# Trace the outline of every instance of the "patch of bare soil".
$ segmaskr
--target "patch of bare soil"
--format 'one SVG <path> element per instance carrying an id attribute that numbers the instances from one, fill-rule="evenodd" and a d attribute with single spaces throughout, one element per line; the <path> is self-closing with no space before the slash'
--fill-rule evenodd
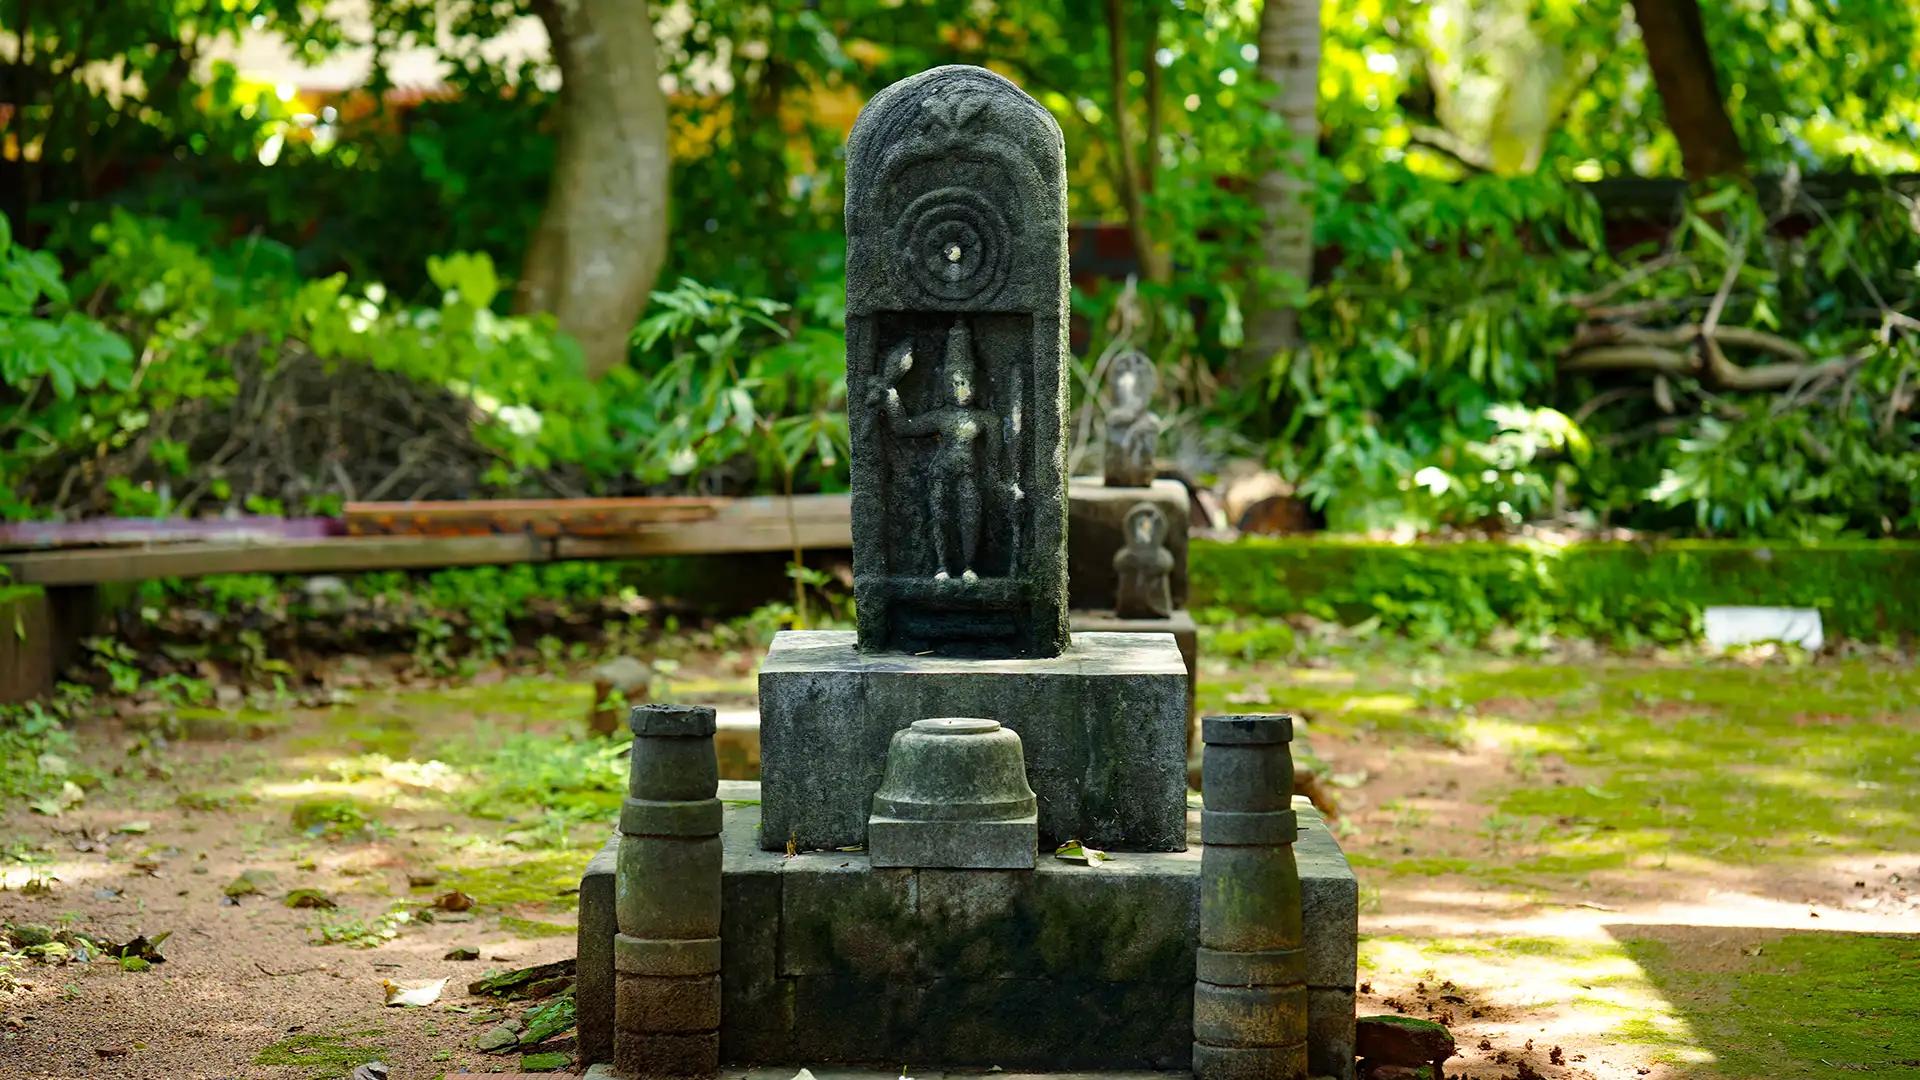
<path id="1" fill-rule="evenodd" d="M 110 957 L 89 963 L 25 963 L 0 976 L 0 1077 L 305 1077 L 330 1074 L 323 1061 L 346 1046 L 376 1046 L 397 1080 L 467 1069 L 492 1072 L 519 1059 L 484 1056 L 472 1047 L 476 1033 L 514 1007 L 467 994 L 467 984 L 487 972 L 571 957 L 571 935 L 519 931 L 502 921 L 520 914 L 544 924 L 571 924 L 572 916 L 538 904 L 435 912 L 435 865 L 462 858 L 458 841 L 512 829 L 512 823 L 471 822 L 401 797 L 379 811 L 379 833 L 330 841 L 308 835 L 289 823 L 289 798 L 306 769 L 297 765 L 314 739 L 336 738 L 325 710 L 301 710 L 289 725 L 259 740 L 179 743 L 164 755 L 176 779 L 124 782 L 53 819 L 12 809 L 0 821 L 0 836 L 51 851 L 51 861 L 1 866 L 0 923 L 70 929 L 113 942 L 166 933 L 150 971 L 126 971 Z M 124 765 L 125 732 L 103 726 L 79 733 L 89 767 L 108 773 Z M 438 1003 L 425 1008 L 386 1007 L 384 982 L 448 979 Z M 181 808 L 175 792 L 204 795 L 239 782 L 257 800 L 199 810 Z M 288 895 L 312 889 L 338 905 L 330 909 L 288 907 Z M 255 1058 L 275 1043 L 298 1065 L 258 1064 Z M 232 896 L 247 873 L 259 882 L 253 894 Z M 347 943 L 317 944 L 329 927 Z M 474 951 L 477 960 L 445 959 L 457 949 Z"/>

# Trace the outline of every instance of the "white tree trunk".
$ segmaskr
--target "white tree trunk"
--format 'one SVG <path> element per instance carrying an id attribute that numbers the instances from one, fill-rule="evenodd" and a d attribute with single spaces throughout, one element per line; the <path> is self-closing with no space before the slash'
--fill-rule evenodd
<path id="1" fill-rule="evenodd" d="M 516 307 L 523 311 L 551 311 L 561 328 L 581 344 L 589 373 L 597 376 L 626 360 L 628 335 L 646 303 L 667 249 L 669 156 L 666 100 L 660 86 L 657 49 L 646 0 L 535 0 L 563 80 L 559 103 L 556 157 L 547 202 L 529 248 L 517 288 Z"/>
<path id="2" fill-rule="evenodd" d="M 1309 284 L 1313 262 L 1313 188 L 1311 173 L 1318 140 L 1317 97 L 1320 50 L 1319 0 L 1264 0 L 1258 34 L 1260 76 L 1279 87 L 1269 106 L 1283 121 L 1291 139 L 1257 182 L 1256 197 L 1265 219 L 1262 268 L 1276 281 L 1249 298 L 1251 310 L 1244 360 L 1251 372 L 1264 371 L 1275 354 L 1299 345 L 1299 313 L 1290 293 Z"/>

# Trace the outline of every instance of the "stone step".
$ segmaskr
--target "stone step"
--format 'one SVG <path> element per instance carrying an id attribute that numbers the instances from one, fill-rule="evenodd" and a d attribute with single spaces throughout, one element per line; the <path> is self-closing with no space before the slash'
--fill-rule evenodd
<path id="1" fill-rule="evenodd" d="M 1192 1072 L 1006 1072 L 989 1068 L 909 1068 L 903 1072 L 897 1068 L 859 1068 L 805 1067 L 816 1080 L 958 1080 L 975 1076 L 990 1076 L 995 1080 L 1159 1080 L 1164 1076 L 1192 1076 Z M 796 1065 L 757 1065 L 752 1068 L 721 1068 L 715 1080 L 792 1080 L 802 1072 Z M 614 1073 L 608 1064 L 588 1068 L 588 1080 L 614 1080 Z M 470 1074 L 462 1072 L 446 1080 L 465 1080 Z M 494 1072 L 485 1080 L 504 1080 L 499 1072 Z M 504 1078 L 510 1080 L 518 1076 L 535 1076 L 516 1072 Z M 549 1072 L 540 1076 L 554 1076 Z"/>

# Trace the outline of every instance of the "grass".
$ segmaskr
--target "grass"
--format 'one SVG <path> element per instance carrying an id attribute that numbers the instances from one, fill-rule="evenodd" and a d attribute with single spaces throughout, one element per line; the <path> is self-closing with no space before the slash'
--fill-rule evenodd
<path id="1" fill-rule="evenodd" d="M 1850 933 L 1766 932 L 1738 950 L 1737 966 L 1729 972 L 1703 973 L 1677 961 L 1670 939 L 1635 935 L 1632 928 L 1622 928 L 1624 952 L 1647 973 L 1661 993 L 1677 1003 L 1696 1043 L 1711 1049 L 1719 1074 L 1731 1080 L 1789 1080 L 1859 1073 L 1882 1077 L 1920 1078 L 1920 938 Z"/>
<path id="2" fill-rule="evenodd" d="M 1548 754 L 1572 767 L 1577 783 L 1517 782 L 1497 793 L 1494 808 L 1510 824 L 1519 857 L 1476 873 L 1489 884 L 1513 884 L 1539 877 L 1575 877 L 1687 856 L 1749 866 L 1779 859 L 1896 849 L 1920 834 L 1920 805 L 1908 794 L 1920 786 L 1920 670 L 1859 662 L 1755 668 L 1720 663 L 1662 664 L 1610 660 L 1593 666 L 1529 665 L 1506 661 L 1471 660 L 1449 666 L 1358 665 L 1348 673 L 1312 669 L 1314 678 L 1294 679 L 1288 669 L 1265 681 L 1240 668 L 1240 682 L 1203 688 L 1203 708 L 1244 711 L 1249 693 L 1307 717 L 1307 730 L 1493 751 L 1526 768 Z M 1374 864 L 1378 869 L 1417 874 L 1475 872 L 1424 858 Z"/>

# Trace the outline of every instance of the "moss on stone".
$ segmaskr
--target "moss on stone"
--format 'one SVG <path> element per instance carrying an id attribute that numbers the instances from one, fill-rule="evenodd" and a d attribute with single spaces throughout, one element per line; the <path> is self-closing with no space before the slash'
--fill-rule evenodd
<path id="1" fill-rule="evenodd" d="M 254 1064 L 268 1066 L 289 1066 L 301 1069 L 306 1080 L 342 1080 L 357 1066 L 381 1058 L 384 1053 L 380 1046 L 362 1041 L 382 1036 L 383 1032 L 377 1029 L 330 1033 L 313 1032 L 296 1034 L 265 1047 L 254 1059 Z"/>

